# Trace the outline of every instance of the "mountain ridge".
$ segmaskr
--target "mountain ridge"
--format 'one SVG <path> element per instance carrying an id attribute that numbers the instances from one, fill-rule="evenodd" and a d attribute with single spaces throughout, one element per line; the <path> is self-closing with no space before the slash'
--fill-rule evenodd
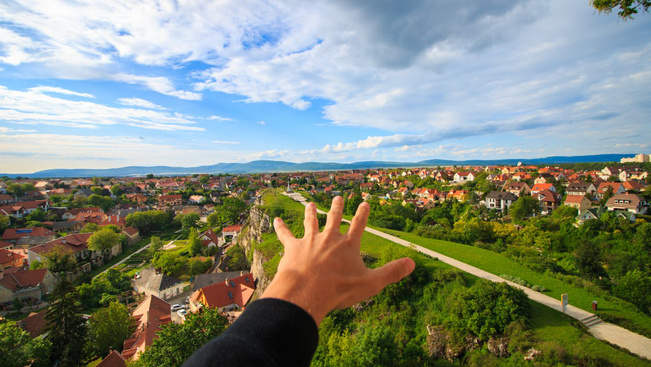
<path id="1" fill-rule="evenodd" d="M 258 160 L 245 163 L 221 163 L 192 167 L 156 166 L 128 166 L 115 168 L 97 169 L 88 168 L 84 169 L 55 169 L 43 170 L 32 173 L 14 174 L 8 174 L 0 173 L 0 176 L 38 178 L 59 178 L 104 176 L 111 177 L 140 176 L 151 174 L 166 176 L 200 174 L 240 174 L 309 171 L 330 171 L 356 169 L 424 167 L 430 166 L 473 165 L 514 165 L 520 162 L 524 164 L 592 163 L 603 162 L 619 162 L 620 158 L 632 156 L 634 154 L 615 154 L 584 155 L 580 156 L 555 156 L 525 159 L 455 160 L 432 159 L 415 162 L 374 161 L 364 161 L 348 163 L 326 162 L 307 162 L 299 163 L 271 160 Z"/>

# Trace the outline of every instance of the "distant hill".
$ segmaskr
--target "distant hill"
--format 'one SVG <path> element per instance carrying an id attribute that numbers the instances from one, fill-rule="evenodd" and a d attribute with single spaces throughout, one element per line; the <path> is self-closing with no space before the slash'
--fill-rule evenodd
<path id="1" fill-rule="evenodd" d="M 133 166 L 105 169 L 53 169 L 40 171 L 29 174 L 0 174 L 0 176 L 40 178 L 69 177 L 95 177 L 144 176 L 148 174 L 161 175 L 165 176 L 199 174 L 205 173 L 214 174 L 223 174 L 227 173 L 234 174 L 311 171 L 328 171 L 358 169 L 439 166 L 464 165 L 496 165 L 501 164 L 514 165 L 520 162 L 524 164 L 548 164 L 571 163 L 618 162 L 623 157 L 631 156 L 631 154 L 603 154 L 601 155 L 573 156 L 556 156 L 543 158 L 525 159 L 468 160 L 460 161 L 435 159 L 416 162 L 399 162 L 369 161 L 349 163 L 321 162 L 314 162 L 296 163 L 283 161 L 259 160 L 246 163 L 222 163 L 211 165 L 192 167 L 148 166 Z"/>

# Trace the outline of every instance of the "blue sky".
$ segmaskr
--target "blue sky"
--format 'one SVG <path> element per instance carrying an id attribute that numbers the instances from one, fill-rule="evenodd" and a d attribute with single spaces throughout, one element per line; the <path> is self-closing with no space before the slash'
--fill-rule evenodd
<path id="1" fill-rule="evenodd" d="M 628 21 L 594 11 L 587 1 L 405 1 L 245 1 L 114 1 L 8 0 L 0 3 L 0 173 L 26 173 L 53 168 L 105 168 L 138 165 L 194 166 L 224 162 L 245 162 L 258 159 L 349 162 L 365 160 L 389 160 L 530 158 L 557 155 L 648 152 L 651 139 L 651 14 L 642 14 Z"/>

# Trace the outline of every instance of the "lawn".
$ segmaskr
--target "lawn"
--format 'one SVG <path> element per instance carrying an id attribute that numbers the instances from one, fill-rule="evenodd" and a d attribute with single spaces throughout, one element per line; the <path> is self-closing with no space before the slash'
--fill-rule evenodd
<path id="1" fill-rule="evenodd" d="M 561 293 L 569 293 L 570 304 L 592 313 L 592 300 L 598 301 L 599 313 L 604 313 L 628 320 L 650 332 L 651 332 L 651 318 L 635 310 L 634 306 L 627 303 L 611 297 L 605 298 L 594 294 L 586 289 L 574 286 L 559 280 L 534 271 L 525 266 L 514 261 L 501 254 L 472 246 L 421 237 L 413 234 L 379 228 L 375 228 L 401 238 L 471 265 L 499 276 L 505 274 L 521 278 L 533 285 L 541 285 L 547 289 L 545 294 L 560 300 Z"/>

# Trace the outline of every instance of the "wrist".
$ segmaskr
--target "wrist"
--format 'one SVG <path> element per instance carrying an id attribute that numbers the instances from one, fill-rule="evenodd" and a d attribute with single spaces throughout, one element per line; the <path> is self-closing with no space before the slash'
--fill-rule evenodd
<path id="1" fill-rule="evenodd" d="M 312 285 L 308 277 L 295 271 L 279 271 L 276 275 L 263 294 L 260 298 L 274 298 L 284 300 L 294 304 L 310 314 L 318 326 L 330 310 L 323 300 L 318 300 L 318 294 L 322 292 Z"/>

